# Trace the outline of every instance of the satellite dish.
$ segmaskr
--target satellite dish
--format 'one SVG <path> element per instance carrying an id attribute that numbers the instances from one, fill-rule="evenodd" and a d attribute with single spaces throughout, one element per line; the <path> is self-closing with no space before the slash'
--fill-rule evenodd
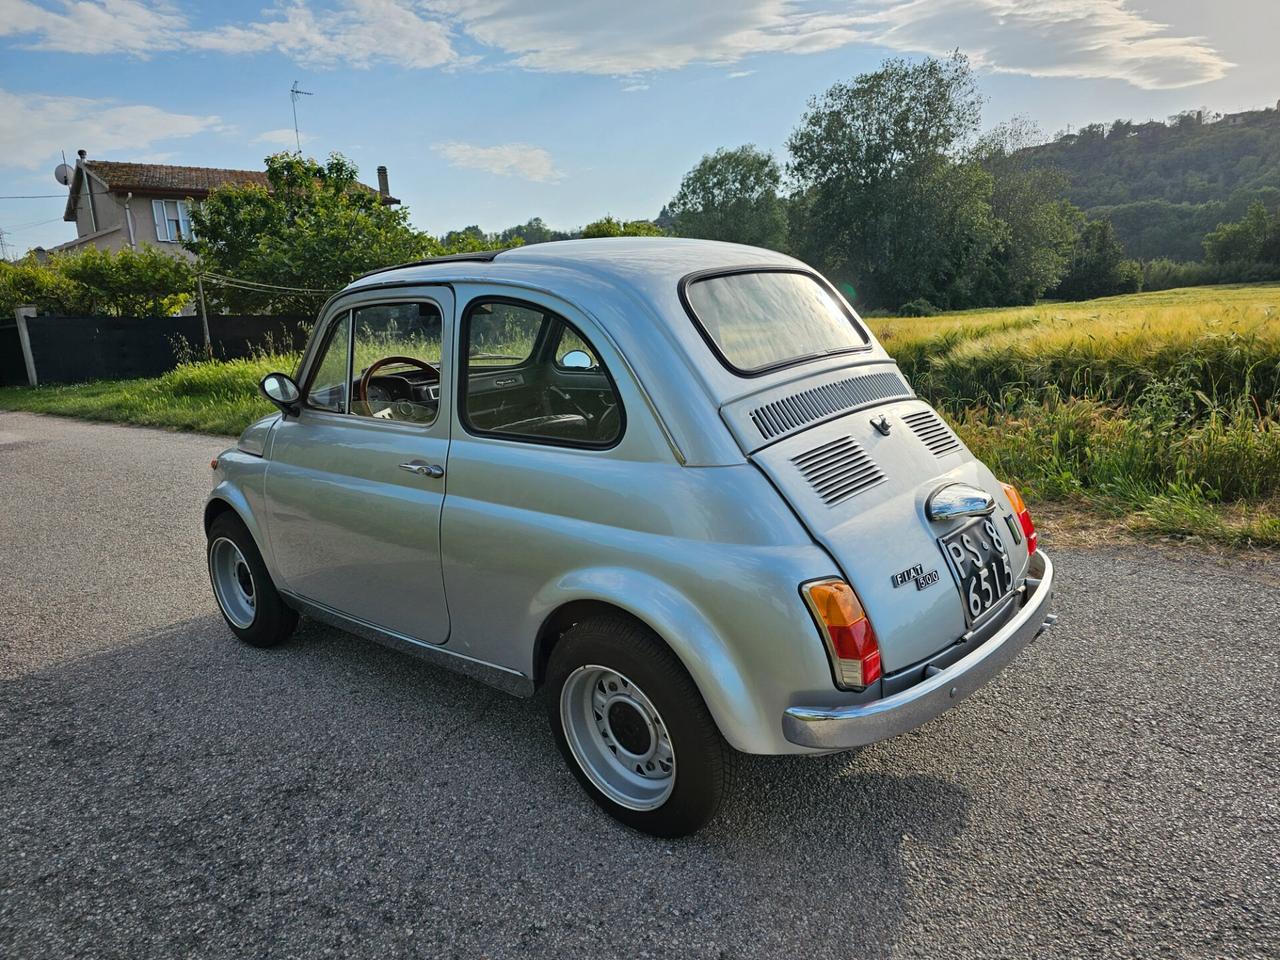
<path id="1" fill-rule="evenodd" d="M 72 167 L 65 163 L 61 163 L 55 168 L 54 175 L 57 182 L 65 186 L 69 186 L 71 182 L 73 171 Z"/>

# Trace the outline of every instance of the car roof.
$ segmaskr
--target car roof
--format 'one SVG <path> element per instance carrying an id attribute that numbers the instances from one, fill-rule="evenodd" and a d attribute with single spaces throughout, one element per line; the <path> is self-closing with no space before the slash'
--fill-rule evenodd
<path id="1" fill-rule="evenodd" d="M 656 237 L 619 237 L 546 242 L 496 251 L 482 251 L 441 256 L 373 271 L 356 279 L 347 289 L 392 283 L 441 281 L 482 276 L 491 279 L 530 279 L 553 267 L 558 274 L 577 273 L 592 280 L 606 279 L 630 285 L 648 286 L 652 282 L 675 285 L 685 275 L 706 270 L 768 265 L 807 269 L 802 263 L 775 251 L 737 244 L 686 238 Z"/>

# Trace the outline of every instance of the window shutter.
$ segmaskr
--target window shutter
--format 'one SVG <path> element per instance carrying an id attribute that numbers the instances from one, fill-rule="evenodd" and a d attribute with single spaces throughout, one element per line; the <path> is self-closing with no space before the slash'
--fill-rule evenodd
<path id="1" fill-rule="evenodd" d="M 152 205 L 157 239 L 160 241 L 165 241 L 169 240 L 167 223 L 165 215 L 163 200 L 153 200 Z"/>

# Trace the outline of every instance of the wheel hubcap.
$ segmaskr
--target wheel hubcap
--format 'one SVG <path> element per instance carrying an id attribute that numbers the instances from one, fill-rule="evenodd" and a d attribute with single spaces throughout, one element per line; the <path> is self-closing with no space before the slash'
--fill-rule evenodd
<path id="1" fill-rule="evenodd" d="M 624 675 L 596 664 L 580 667 L 568 677 L 561 691 L 560 708 L 563 727 L 573 756 L 592 783 L 613 801 L 631 810 L 650 810 L 661 806 L 670 795 L 675 783 L 675 758 L 670 736 L 660 715 L 646 695 Z"/>
<path id="2" fill-rule="evenodd" d="M 256 590 L 252 573 L 240 549 L 228 538 L 219 538 L 209 545 L 209 568 L 216 598 L 226 618 L 237 627 L 244 629 L 252 625 L 256 614 Z"/>

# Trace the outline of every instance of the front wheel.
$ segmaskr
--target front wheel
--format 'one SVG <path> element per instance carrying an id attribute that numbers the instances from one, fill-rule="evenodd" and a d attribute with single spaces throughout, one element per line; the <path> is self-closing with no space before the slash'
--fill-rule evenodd
<path id="1" fill-rule="evenodd" d="M 284 642 L 295 630 L 298 618 L 296 612 L 287 606 L 273 584 L 252 536 L 238 516 L 227 511 L 216 518 L 209 528 L 207 550 L 208 568 L 215 598 L 229 627 L 243 641 L 256 647 L 270 647 Z"/>
<path id="2" fill-rule="evenodd" d="M 720 734 L 695 684 L 671 650 L 645 626 L 622 617 L 598 617 L 583 621 L 566 632 L 553 651 L 549 668 L 549 714 L 557 744 L 575 776 L 596 802 L 618 821 L 655 836 L 676 837 L 694 832 L 714 815 L 730 785 L 734 753 Z"/>

